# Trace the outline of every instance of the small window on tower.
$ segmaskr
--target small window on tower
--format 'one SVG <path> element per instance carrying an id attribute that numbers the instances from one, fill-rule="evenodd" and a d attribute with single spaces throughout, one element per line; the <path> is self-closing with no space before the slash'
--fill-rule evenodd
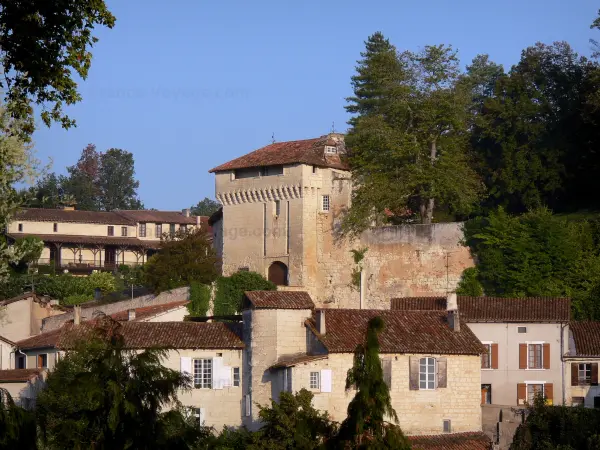
<path id="1" fill-rule="evenodd" d="M 275 200 L 275 216 L 279 216 L 281 212 L 281 204 L 280 200 Z"/>
<path id="2" fill-rule="evenodd" d="M 328 195 L 323 195 L 322 200 L 322 211 L 327 212 L 330 210 L 330 196 Z"/>

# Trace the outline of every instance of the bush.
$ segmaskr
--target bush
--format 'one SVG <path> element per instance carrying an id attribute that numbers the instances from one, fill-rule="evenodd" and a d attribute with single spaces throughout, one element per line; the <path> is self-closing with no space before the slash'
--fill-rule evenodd
<path id="1" fill-rule="evenodd" d="M 456 290 L 457 294 L 461 295 L 477 297 L 483 295 L 483 289 L 480 282 L 478 280 L 478 271 L 476 267 L 472 267 L 464 270 L 461 277 Z"/>
<path id="2" fill-rule="evenodd" d="M 190 302 L 187 306 L 190 315 L 199 317 L 206 316 L 207 312 L 209 308 L 210 301 L 211 289 L 209 286 L 196 282 L 192 282 L 190 285 Z"/>
<path id="3" fill-rule="evenodd" d="M 41 276 L 36 282 L 36 292 L 61 300 L 62 303 L 68 298 L 72 301 L 81 302 L 84 296 L 89 300 L 94 299 L 95 290 L 98 289 L 104 294 L 116 291 L 117 283 L 114 276 L 110 273 L 106 272 L 95 272 L 88 276 L 78 277 L 67 274 L 63 274 L 55 276 Z"/>
<path id="4" fill-rule="evenodd" d="M 218 277 L 216 284 L 216 290 L 214 302 L 214 315 L 228 315 L 238 313 L 242 310 L 242 305 L 243 295 L 245 291 L 262 290 L 275 290 L 277 289 L 275 284 L 267 280 L 261 275 L 255 272 L 241 271 L 227 277 Z"/>

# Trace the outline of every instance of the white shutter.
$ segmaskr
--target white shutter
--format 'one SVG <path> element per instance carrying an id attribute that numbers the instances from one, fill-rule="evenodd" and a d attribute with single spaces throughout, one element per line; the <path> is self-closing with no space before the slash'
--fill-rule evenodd
<path id="1" fill-rule="evenodd" d="M 322 370 L 321 371 L 321 377 L 320 375 L 321 381 L 321 392 L 332 392 L 332 370 L 328 369 L 324 369 Z"/>
<path id="2" fill-rule="evenodd" d="M 214 357 L 212 360 L 212 388 L 217 390 L 223 389 L 222 371 L 223 367 L 223 357 Z"/>
<path id="3" fill-rule="evenodd" d="M 222 387 L 231 387 L 232 385 L 232 367 L 228 366 L 223 366 L 221 372 Z"/>
<path id="4" fill-rule="evenodd" d="M 205 408 L 198 408 L 199 410 L 199 424 L 201 427 L 205 426 L 205 421 L 206 417 Z"/>
<path id="5" fill-rule="evenodd" d="M 190 357 L 181 357 L 180 360 L 180 369 L 181 373 L 191 377 L 192 375 L 192 358 Z M 192 379 L 192 383 L 193 385 L 193 381 Z"/>

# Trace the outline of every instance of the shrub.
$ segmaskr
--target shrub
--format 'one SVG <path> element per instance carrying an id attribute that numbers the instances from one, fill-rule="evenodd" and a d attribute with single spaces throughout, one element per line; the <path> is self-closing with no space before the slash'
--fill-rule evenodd
<path id="1" fill-rule="evenodd" d="M 483 295 L 483 289 L 481 284 L 478 280 L 478 271 L 476 267 L 472 267 L 464 270 L 462 274 L 456 290 L 457 294 L 461 295 L 477 297 Z"/>
<path id="2" fill-rule="evenodd" d="M 195 316 L 205 316 L 209 308 L 211 291 L 211 288 L 207 285 L 196 282 L 192 282 L 190 285 L 190 302 L 187 306 L 190 315 Z"/>
<path id="3" fill-rule="evenodd" d="M 214 302 L 214 315 L 225 315 L 234 314 L 240 312 L 242 308 L 243 295 L 245 291 L 262 290 L 275 290 L 277 289 L 275 284 L 267 280 L 261 275 L 255 272 L 241 271 L 227 277 L 218 277 L 216 284 L 216 290 Z"/>

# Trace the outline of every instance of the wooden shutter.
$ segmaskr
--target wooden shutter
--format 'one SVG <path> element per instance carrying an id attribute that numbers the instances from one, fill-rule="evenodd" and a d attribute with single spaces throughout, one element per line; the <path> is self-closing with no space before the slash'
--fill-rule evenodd
<path id="1" fill-rule="evenodd" d="M 578 363 L 571 362 L 571 386 L 578 386 L 579 382 L 578 381 Z"/>
<path id="2" fill-rule="evenodd" d="M 527 388 L 525 383 L 519 383 L 517 386 L 517 403 L 518 405 L 522 405 L 526 402 L 527 398 Z"/>
<path id="3" fill-rule="evenodd" d="M 498 369 L 498 345 L 497 343 L 493 343 L 492 345 L 491 343 L 491 368 L 494 369 Z"/>
<path id="4" fill-rule="evenodd" d="M 519 344 L 519 369 L 527 369 L 527 344 Z"/>
<path id="5" fill-rule="evenodd" d="M 591 366 L 591 383 L 593 386 L 597 386 L 598 384 L 598 363 L 592 363 Z"/>
<path id="6" fill-rule="evenodd" d="M 543 346 L 543 368 L 546 369 L 550 369 L 550 344 L 548 343 L 544 343 Z"/>
<path id="7" fill-rule="evenodd" d="M 436 360 L 437 372 L 437 388 L 447 388 L 447 358 L 439 358 Z"/>
<path id="8" fill-rule="evenodd" d="M 419 359 L 421 358 L 415 356 L 411 356 L 409 362 L 409 390 L 419 390 Z"/>
<path id="9" fill-rule="evenodd" d="M 321 386 L 320 388 L 321 392 L 328 392 L 326 393 L 332 392 L 332 370 L 328 369 L 322 369 L 320 374 L 320 378 Z"/>
<path id="10" fill-rule="evenodd" d="M 553 403 L 553 384 L 551 383 L 546 383 L 544 386 L 544 395 L 546 399 L 546 403 L 550 405 L 554 404 Z"/>
<path id="11" fill-rule="evenodd" d="M 383 373 L 383 377 L 385 382 L 388 387 L 388 389 L 391 389 L 392 365 L 392 360 L 390 359 L 382 359 L 381 361 Z"/>

